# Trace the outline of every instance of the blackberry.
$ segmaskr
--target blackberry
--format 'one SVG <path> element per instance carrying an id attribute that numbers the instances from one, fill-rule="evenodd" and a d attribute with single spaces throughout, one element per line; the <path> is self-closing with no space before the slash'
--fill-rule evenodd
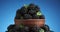
<path id="1" fill-rule="evenodd" d="M 23 7 L 20 9 L 20 14 L 22 15 L 27 13 L 27 8 Z"/>
<path id="2" fill-rule="evenodd" d="M 7 32 L 17 32 L 15 29 L 11 29 Z"/>
<path id="3" fill-rule="evenodd" d="M 32 19 L 32 16 L 29 14 L 24 14 L 23 18 L 24 16 L 24 19 Z"/>
<path id="4" fill-rule="evenodd" d="M 36 11 L 34 10 L 29 10 L 28 13 L 32 15 L 32 14 L 36 14 Z"/>
<path id="5" fill-rule="evenodd" d="M 32 19 L 39 19 L 39 16 L 35 14 L 31 16 L 34 18 Z"/>
<path id="6" fill-rule="evenodd" d="M 32 10 L 34 11 L 35 9 L 35 5 L 34 4 L 30 4 L 27 9 L 29 10 L 27 11 Z"/>
<path id="7" fill-rule="evenodd" d="M 16 29 L 14 29 L 15 25 L 12 25 L 8 26 L 8 27 L 6 32 L 16 32 Z"/>
<path id="8" fill-rule="evenodd" d="M 45 32 L 50 32 L 50 29 L 48 25 L 44 25 L 44 26 L 40 28 L 44 29 Z"/>
<path id="9" fill-rule="evenodd" d="M 38 6 L 34 5 L 35 4 L 30 4 L 28 8 L 28 13 L 30 14 L 34 14 L 35 12 L 35 14 L 39 11 Z"/>
<path id="10" fill-rule="evenodd" d="M 37 12 L 41 10 L 40 9 L 36 4 L 35 9 Z"/>
<path id="11" fill-rule="evenodd" d="M 38 32 L 38 31 L 40 28 L 36 26 L 37 27 L 33 27 L 32 29 L 34 32 Z"/>
<path id="12" fill-rule="evenodd" d="M 18 13 L 15 17 L 15 19 L 24 19 L 22 18 L 24 17 L 19 14 Z"/>
<path id="13" fill-rule="evenodd" d="M 9 25 L 7 29 L 9 30 L 14 28 L 16 26 L 14 25 Z"/>
<path id="14" fill-rule="evenodd" d="M 44 15 L 40 15 L 42 16 L 39 16 L 39 19 L 45 19 Z"/>
<path id="15" fill-rule="evenodd" d="M 24 30 L 27 32 L 29 32 L 29 27 L 27 26 L 25 26 Z"/>
<path id="16" fill-rule="evenodd" d="M 46 25 L 44 26 L 46 31 L 50 31 L 50 29 L 48 25 Z"/>
<path id="17" fill-rule="evenodd" d="M 30 4 L 29 7 L 29 9 L 31 9 L 35 7 L 35 5 L 34 4 Z"/>
<path id="18" fill-rule="evenodd" d="M 39 32 L 40 28 L 41 27 L 33 26 L 35 27 L 30 27 L 30 32 Z"/>

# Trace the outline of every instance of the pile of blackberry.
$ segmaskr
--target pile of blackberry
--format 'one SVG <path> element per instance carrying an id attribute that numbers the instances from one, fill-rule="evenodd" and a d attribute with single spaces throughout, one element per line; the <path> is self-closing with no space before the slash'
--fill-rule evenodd
<path id="1" fill-rule="evenodd" d="M 16 13 L 15 19 L 44 19 L 44 15 L 42 15 L 42 14 L 39 7 L 38 6 L 33 4 L 29 4 L 28 6 L 24 6 L 20 8 L 22 9 L 18 9 Z"/>
<path id="2" fill-rule="evenodd" d="M 36 27 L 38 26 L 30 27 L 22 25 L 19 26 L 11 25 L 6 29 L 9 29 L 5 32 L 50 32 L 48 25 L 46 25 L 42 27 Z"/>

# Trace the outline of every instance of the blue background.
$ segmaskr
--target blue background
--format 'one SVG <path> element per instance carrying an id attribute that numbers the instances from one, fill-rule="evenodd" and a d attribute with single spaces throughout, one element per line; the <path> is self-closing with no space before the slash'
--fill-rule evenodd
<path id="1" fill-rule="evenodd" d="M 60 22 L 59 18 L 60 19 L 59 15 L 60 16 L 59 12 L 60 14 L 60 9 L 59 11 L 60 7 L 59 5 L 60 3 L 59 4 L 60 0 L 0 0 L 0 32 L 4 32 L 8 29 L 7 28 L 10 24 L 14 24 L 14 19 L 16 12 L 17 9 L 21 8 L 24 4 L 28 4 L 33 3 L 39 6 L 43 14 L 45 15 L 46 19 L 46 24 L 50 26 L 50 29 L 56 32 L 60 32 L 59 29 L 60 31 L 59 27 L 60 28 L 59 24 Z"/>

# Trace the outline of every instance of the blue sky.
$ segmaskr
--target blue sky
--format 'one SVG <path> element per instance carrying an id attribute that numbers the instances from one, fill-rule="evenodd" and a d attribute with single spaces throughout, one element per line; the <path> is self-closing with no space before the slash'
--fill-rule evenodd
<path id="1" fill-rule="evenodd" d="M 59 27 L 60 28 L 59 24 L 60 22 L 59 18 L 60 19 L 59 15 L 60 16 L 59 12 L 60 14 L 60 2 L 59 4 L 60 0 L 0 0 L 0 32 L 4 32 L 8 29 L 7 28 L 10 24 L 14 24 L 14 19 L 16 12 L 17 9 L 21 8 L 24 4 L 28 4 L 33 3 L 39 6 L 40 8 L 40 9 L 45 16 L 46 19 L 45 20 L 47 25 L 49 25 L 50 29 L 56 32 L 60 32 L 59 29 L 60 31 Z"/>

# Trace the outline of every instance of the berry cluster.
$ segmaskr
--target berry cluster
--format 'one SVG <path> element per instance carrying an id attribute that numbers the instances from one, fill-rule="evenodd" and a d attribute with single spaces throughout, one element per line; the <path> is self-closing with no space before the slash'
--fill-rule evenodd
<path id="1" fill-rule="evenodd" d="M 5 32 L 49 32 L 50 31 L 48 26 L 46 25 L 43 27 L 36 27 L 38 26 L 30 27 L 22 25 L 19 26 L 11 25 L 8 27 L 8 31 Z"/>
<path id="2" fill-rule="evenodd" d="M 44 15 L 42 15 L 42 14 L 39 7 L 38 6 L 33 4 L 30 4 L 27 6 L 20 7 L 22 8 L 17 10 L 15 19 L 44 19 Z"/>

